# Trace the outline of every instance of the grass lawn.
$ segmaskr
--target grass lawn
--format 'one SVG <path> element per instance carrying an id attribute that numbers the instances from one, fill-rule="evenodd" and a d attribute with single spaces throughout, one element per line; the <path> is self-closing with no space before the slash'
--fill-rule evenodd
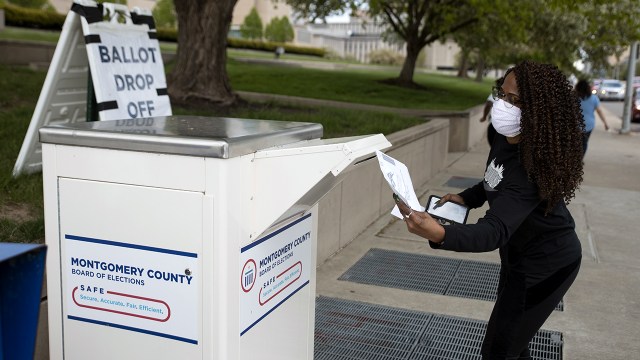
<path id="1" fill-rule="evenodd" d="M 273 59 L 273 54 L 268 52 L 234 49 L 228 49 L 228 60 L 227 68 L 234 90 L 270 93 L 285 95 L 404 108 L 453 111 L 464 110 L 484 102 L 493 84 L 493 79 L 487 79 L 480 83 L 467 79 L 462 79 L 443 74 L 426 73 L 417 69 L 414 78 L 415 82 L 423 86 L 423 90 L 406 89 L 382 83 L 379 81 L 397 77 L 400 71 L 400 67 L 374 66 L 356 69 L 334 70 L 313 69 L 294 66 L 280 66 L 251 64 L 235 60 L 242 58 L 269 60 Z M 59 32 L 9 27 L 0 33 L 0 38 L 57 42 Z M 325 63 L 336 62 L 316 57 L 291 54 L 284 54 L 280 59 L 300 61 L 309 64 L 315 62 Z M 175 52 L 178 44 L 162 42 L 161 47 L 162 51 Z M 169 70 L 171 64 L 165 64 Z"/>
<path id="2" fill-rule="evenodd" d="M 402 108 L 461 111 L 483 103 L 490 91 L 493 82 L 489 80 L 480 83 L 467 79 L 461 79 L 446 75 L 415 73 L 414 81 L 425 88 L 420 90 L 404 88 L 382 83 L 379 81 L 399 76 L 399 70 L 390 70 L 385 67 L 380 70 L 366 69 L 330 70 L 310 69 L 301 67 L 249 64 L 229 59 L 227 68 L 234 89 L 246 91 L 271 93 L 278 94 L 384 106 Z"/>
<path id="3" fill-rule="evenodd" d="M 0 241 L 7 242 L 41 242 L 44 236 L 44 229 L 42 195 L 42 178 L 40 174 L 25 176 L 14 179 L 11 175 L 13 167 L 23 141 L 45 77 L 45 72 L 36 72 L 23 68 L 10 68 L 0 65 L 0 141 L 2 145 L 0 149 Z"/>
<path id="4" fill-rule="evenodd" d="M 48 42 L 52 42 L 56 43 L 58 40 L 60 35 L 60 31 L 56 31 L 25 28 L 6 26 L 4 30 L 0 31 L 0 39 L 15 40 L 40 41 Z"/>

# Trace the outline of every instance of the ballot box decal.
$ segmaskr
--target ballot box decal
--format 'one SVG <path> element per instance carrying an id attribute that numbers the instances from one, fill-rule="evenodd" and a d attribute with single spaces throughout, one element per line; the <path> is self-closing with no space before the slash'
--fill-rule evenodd
<path id="1" fill-rule="evenodd" d="M 198 296 L 198 274 L 193 270 L 198 268 L 197 254 L 186 252 L 66 234 L 65 241 L 64 270 L 67 280 L 64 286 L 67 319 L 113 327 L 176 340 L 194 344 L 198 343 L 198 321 L 197 316 Z"/>
<path id="2" fill-rule="evenodd" d="M 309 284 L 312 249 L 312 214 L 307 214 L 301 218 L 257 240 L 241 249 L 239 276 L 240 298 L 240 330 L 242 336 L 297 292 Z"/>

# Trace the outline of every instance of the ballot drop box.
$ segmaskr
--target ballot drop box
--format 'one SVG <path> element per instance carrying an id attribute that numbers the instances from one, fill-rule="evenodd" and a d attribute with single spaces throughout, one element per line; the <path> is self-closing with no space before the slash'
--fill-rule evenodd
<path id="1" fill-rule="evenodd" d="M 45 126 L 39 130 L 42 145 L 46 238 L 49 249 L 47 264 L 50 351 L 51 359 L 313 359 L 316 249 L 317 243 L 317 202 L 351 170 L 373 157 L 375 151 L 391 146 L 383 134 L 322 140 L 322 128 L 319 124 L 242 119 L 173 116 L 154 118 L 105 121 Z"/>

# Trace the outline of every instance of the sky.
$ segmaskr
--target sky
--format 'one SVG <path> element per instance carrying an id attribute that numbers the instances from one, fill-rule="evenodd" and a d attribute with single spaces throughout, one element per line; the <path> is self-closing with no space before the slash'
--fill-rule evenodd
<path id="1" fill-rule="evenodd" d="M 349 21 L 349 15 L 344 14 L 346 15 L 335 16 L 331 16 L 326 18 L 327 23 L 345 23 Z"/>

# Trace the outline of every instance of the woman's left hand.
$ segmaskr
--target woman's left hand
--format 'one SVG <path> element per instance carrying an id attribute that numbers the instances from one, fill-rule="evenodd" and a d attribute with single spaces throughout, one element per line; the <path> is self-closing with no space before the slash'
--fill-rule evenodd
<path id="1" fill-rule="evenodd" d="M 436 243 L 441 243 L 444 239 L 444 228 L 433 218 L 429 214 L 425 212 L 413 210 L 401 200 L 397 200 L 396 202 L 407 226 L 409 232 L 418 235 Z"/>

